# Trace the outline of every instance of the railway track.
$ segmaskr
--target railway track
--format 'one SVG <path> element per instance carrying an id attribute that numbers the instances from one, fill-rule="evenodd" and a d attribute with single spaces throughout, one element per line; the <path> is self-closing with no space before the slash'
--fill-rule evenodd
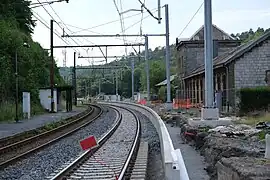
<path id="1" fill-rule="evenodd" d="M 0 170 L 25 157 L 61 139 L 75 132 L 89 124 L 96 119 L 102 114 L 102 108 L 99 106 L 95 105 L 91 105 L 91 109 L 88 113 L 81 117 L 80 117 L 61 126 L 46 132 L 42 133 L 14 143 L 9 144 L 5 146 L 0 148 Z"/>
<path id="2" fill-rule="evenodd" d="M 11 144 L 13 144 L 17 142 L 22 141 L 29 138 L 43 133 L 47 131 L 49 131 L 45 129 L 47 128 L 42 127 L 38 127 L 40 128 L 34 129 L 20 133 L 10 136 L 3 138 L 0 139 L 0 148 L 7 146 Z M 66 118 L 64 121 L 60 121 L 56 122 L 60 128 L 60 125 L 68 124 L 68 123 L 90 114 L 93 112 L 93 108 L 92 106 L 88 106 L 87 110 L 86 110 L 82 112 L 77 114 L 77 115 Z"/>
<path id="3" fill-rule="evenodd" d="M 65 166 L 62 170 L 61 168 L 57 170 L 47 178 L 52 180 L 65 179 L 81 179 L 110 180 L 119 180 L 131 177 L 131 170 L 134 164 L 134 159 L 136 159 L 137 153 L 139 148 L 141 131 L 140 122 L 136 114 L 129 110 L 125 108 L 121 107 L 113 107 L 120 113 L 121 111 L 121 115 L 119 119 L 114 125 L 98 142 L 99 146 L 91 150 L 88 150 L 83 153 L 76 159 L 64 165 Z"/>

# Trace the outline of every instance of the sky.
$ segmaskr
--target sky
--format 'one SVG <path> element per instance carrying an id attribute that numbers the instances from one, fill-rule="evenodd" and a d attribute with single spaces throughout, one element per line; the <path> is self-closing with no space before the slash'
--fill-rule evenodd
<path id="1" fill-rule="evenodd" d="M 66 34 L 73 35 L 122 34 L 120 19 L 116 6 L 122 12 L 131 9 L 141 10 L 141 6 L 139 0 L 114 0 L 97 0 L 69 0 L 69 3 L 63 2 L 59 2 L 35 8 L 33 7 L 34 19 L 38 21 L 34 30 L 33 39 L 41 44 L 43 48 L 50 49 L 50 32 L 48 28 L 52 17 L 56 22 L 54 25 L 54 30 L 60 37 L 54 34 L 54 46 L 69 45 L 78 45 L 124 44 L 123 38 L 100 38 L 60 38 L 63 33 L 63 27 Z M 229 34 L 247 31 L 251 28 L 255 31 L 258 27 L 269 28 L 270 8 L 270 0 L 212 0 L 212 23 L 214 24 Z M 168 3 L 169 11 L 170 44 L 174 44 L 177 38 L 188 38 L 198 29 L 204 24 L 204 5 L 199 9 L 203 1 L 204 0 L 161 0 L 161 6 Z M 161 8 L 161 14 L 162 20 L 160 24 L 144 10 L 142 15 L 139 11 L 132 11 L 123 14 L 124 30 L 124 34 L 139 34 L 141 28 L 143 34 L 165 34 L 165 8 Z M 53 55 L 56 57 L 58 66 L 63 66 L 64 54 L 66 50 L 66 66 L 73 66 L 74 53 L 76 51 L 78 56 L 103 56 L 99 48 L 68 48 L 64 49 L 56 48 Z M 107 56 L 120 56 L 134 52 L 132 47 L 108 47 L 107 52 Z M 165 37 L 149 37 L 149 48 L 153 49 L 165 46 Z M 103 59 L 77 58 L 77 65 L 81 65 L 100 64 Z M 157 0 L 141 0 L 145 5 L 157 18 Z M 139 37 L 127 37 L 125 42 L 130 43 L 144 43 L 143 39 Z M 39 0 L 41 2 L 52 1 L 50 0 Z M 32 3 L 37 3 L 38 0 L 32 0 Z M 100 49 L 105 53 L 105 48 Z M 134 47 L 139 52 L 138 47 Z M 145 48 L 141 46 L 141 51 Z M 109 59 L 110 62 L 115 59 Z M 107 25 L 99 26 L 103 24 Z"/>

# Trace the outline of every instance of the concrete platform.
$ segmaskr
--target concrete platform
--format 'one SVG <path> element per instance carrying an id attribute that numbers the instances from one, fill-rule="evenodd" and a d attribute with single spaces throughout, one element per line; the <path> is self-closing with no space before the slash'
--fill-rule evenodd
<path id="1" fill-rule="evenodd" d="M 69 112 L 60 112 L 51 114 L 49 113 L 44 114 L 36 116 L 33 116 L 33 117 L 29 119 L 22 120 L 21 119 L 19 123 L 14 122 L 6 123 L 0 123 L 0 138 L 3 138 L 17 134 L 27 131 L 35 129 L 43 126 L 50 123 L 59 121 L 76 115 L 80 113 L 85 110 L 86 110 L 86 107 L 78 107 L 80 108 L 75 108 L 73 111 Z"/>
<path id="2" fill-rule="evenodd" d="M 206 120 L 199 118 L 189 118 L 188 120 L 188 124 L 193 127 L 211 127 L 213 128 L 219 126 L 227 126 L 232 124 L 232 119 L 228 117 L 224 117 L 226 118 L 220 118 L 217 120 Z"/>

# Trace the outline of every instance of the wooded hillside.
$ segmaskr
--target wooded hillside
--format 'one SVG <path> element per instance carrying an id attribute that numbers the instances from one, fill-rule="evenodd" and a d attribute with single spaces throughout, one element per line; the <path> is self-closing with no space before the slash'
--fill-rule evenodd
<path id="1" fill-rule="evenodd" d="M 98 89 L 99 85 L 98 80 L 101 79 L 101 91 L 107 94 L 115 94 L 115 76 L 113 71 L 109 70 L 77 70 L 78 82 L 79 96 L 85 96 L 86 94 L 95 95 L 98 93 Z M 165 47 L 157 47 L 153 50 L 149 49 L 149 53 L 150 61 L 149 59 L 150 71 L 150 87 L 152 93 L 157 93 L 159 94 L 165 90 L 159 92 L 155 85 L 160 82 L 166 79 L 165 66 Z M 110 65 L 126 66 L 127 68 L 122 70 L 119 74 L 119 94 L 125 97 L 131 97 L 131 62 L 132 58 L 127 57 L 126 59 L 122 58 L 121 60 L 110 63 Z M 135 61 L 135 92 L 140 91 L 146 91 L 146 83 L 145 62 L 144 58 L 136 58 Z M 245 43 L 260 36 L 264 33 L 270 29 L 263 30 L 265 29 L 259 27 L 256 31 L 251 30 L 244 32 L 230 35 L 242 41 L 242 43 Z M 171 45 L 171 74 L 176 73 L 176 54 L 175 45 Z M 72 77 L 70 73 L 72 72 L 70 68 L 60 68 L 61 75 L 68 77 Z M 144 56 L 144 50 L 139 54 Z M 129 55 L 134 55 L 134 52 Z"/>
<path id="2" fill-rule="evenodd" d="M 15 97 L 15 55 L 17 50 L 19 86 L 19 100 L 22 101 L 22 92 L 27 91 L 31 93 L 31 96 L 33 112 L 35 113 L 35 107 L 39 105 L 38 90 L 41 87 L 49 86 L 49 73 L 50 59 L 48 52 L 41 47 L 39 43 L 33 41 L 31 35 L 35 26 L 35 24 L 32 18 L 32 14 L 28 1 L 20 0 L 1 0 L 0 3 L 0 65 L 1 69 L 0 78 L 0 120 L 6 120 L 13 117 Z M 59 84 L 64 83 L 55 64 L 56 71 L 55 72 L 55 83 Z M 24 42 L 31 46 L 28 48 L 23 46 Z"/>

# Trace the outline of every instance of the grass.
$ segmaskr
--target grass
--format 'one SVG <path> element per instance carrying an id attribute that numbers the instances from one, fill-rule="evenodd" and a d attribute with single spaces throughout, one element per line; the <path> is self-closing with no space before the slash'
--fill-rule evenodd
<path id="1" fill-rule="evenodd" d="M 67 123 L 72 120 L 71 118 L 69 121 L 66 121 L 66 119 L 61 119 L 60 121 L 54 122 L 47 124 L 42 127 L 42 131 L 48 131 L 56 128 Z"/>
<path id="2" fill-rule="evenodd" d="M 270 113 L 268 112 L 255 117 L 253 116 L 248 116 L 244 118 L 244 119 L 237 123 L 244 124 L 245 124 L 255 127 L 257 123 L 261 122 L 265 122 L 270 121 Z M 270 131 L 266 129 L 262 129 L 262 131 L 260 131 L 257 135 L 259 139 L 259 140 L 263 140 L 265 139 L 265 135 Z"/>
<path id="3" fill-rule="evenodd" d="M 9 122 L 14 121 L 16 113 L 16 107 L 14 103 L 9 102 L 5 102 L 5 103 L 0 104 L 0 122 Z M 31 116 L 45 113 L 45 111 L 40 104 L 36 104 L 32 103 L 31 106 Z M 23 119 L 22 106 L 20 103 L 18 106 L 18 113 L 19 119 Z"/>
<path id="4" fill-rule="evenodd" d="M 270 133 L 266 130 L 261 130 L 263 131 L 260 131 L 257 135 L 259 139 L 260 140 L 264 140 L 267 133 Z"/>
<path id="5" fill-rule="evenodd" d="M 265 122 L 270 121 L 270 113 L 266 112 L 268 113 L 265 113 L 262 115 L 255 117 L 251 116 L 247 116 L 247 117 L 243 119 L 245 120 L 241 120 L 240 123 L 249 125 L 254 126 L 259 122 Z"/>

